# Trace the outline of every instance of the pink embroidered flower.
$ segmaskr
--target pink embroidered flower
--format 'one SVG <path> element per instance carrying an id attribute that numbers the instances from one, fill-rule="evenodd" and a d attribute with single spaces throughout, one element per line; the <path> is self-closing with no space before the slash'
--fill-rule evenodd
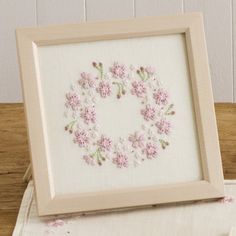
<path id="1" fill-rule="evenodd" d="M 228 196 L 226 196 L 224 197 L 220 199 L 219 198 L 219 202 L 224 203 L 233 203 L 234 201 L 234 197 Z"/>
<path id="2" fill-rule="evenodd" d="M 87 89 L 91 87 L 94 87 L 94 83 L 95 84 L 93 79 L 91 78 L 91 74 L 89 73 L 83 72 L 82 74 L 81 72 L 81 77 L 78 81 L 79 85 L 81 85 L 82 88 Z"/>
<path id="3" fill-rule="evenodd" d="M 84 107 L 84 110 L 81 114 L 81 116 L 84 120 L 85 123 L 88 124 L 91 122 L 91 123 L 95 123 L 96 119 L 96 114 L 94 108 L 90 108 L 86 107 L 85 109 Z"/>
<path id="4" fill-rule="evenodd" d="M 116 164 L 117 167 L 120 168 L 124 167 L 128 167 L 128 160 L 127 156 L 124 155 L 120 153 L 117 153 L 116 157 L 114 158 L 113 159 L 113 163 Z"/>
<path id="5" fill-rule="evenodd" d="M 142 134 L 140 134 L 137 132 L 136 131 L 134 135 L 130 135 L 128 139 L 132 144 L 132 147 L 136 148 L 140 147 L 141 149 L 144 145 L 144 135 Z"/>
<path id="6" fill-rule="evenodd" d="M 148 76 L 153 76 L 151 75 L 155 74 L 155 68 L 150 66 L 149 66 L 145 68 L 145 71 L 150 75 Z"/>
<path id="7" fill-rule="evenodd" d="M 145 109 L 142 109 L 141 112 L 142 116 L 143 114 L 144 119 L 148 121 L 150 120 L 154 120 L 155 116 L 155 109 L 149 105 L 146 105 Z"/>
<path id="8" fill-rule="evenodd" d="M 89 138 L 85 131 L 81 131 L 77 130 L 76 132 L 75 130 L 74 137 L 74 142 L 76 143 L 81 147 L 85 147 L 89 142 Z"/>
<path id="9" fill-rule="evenodd" d="M 83 158 L 85 162 L 89 165 L 90 165 L 94 166 L 95 164 L 95 162 L 93 158 L 89 155 L 84 155 Z"/>
<path id="10" fill-rule="evenodd" d="M 151 143 L 147 143 L 146 146 L 145 150 L 144 148 L 144 153 L 145 153 L 148 159 L 150 159 L 155 158 L 158 154 L 158 149 L 156 145 Z"/>
<path id="11" fill-rule="evenodd" d="M 110 72 L 111 72 L 113 77 L 116 78 L 124 79 L 126 75 L 126 67 L 122 64 L 117 63 L 119 62 L 114 62 L 112 66 L 110 68 Z"/>
<path id="12" fill-rule="evenodd" d="M 100 82 L 98 88 L 97 87 L 97 92 L 99 92 L 101 97 L 105 98 L 106 97 L 111 95 L 111 87 L 109 83 L 104 82 Z"/>
<path id="13" fill-rule="evenodd" d="M 78 110 L 78 109 L 80 105 L 80 101 L 79 96 L 75 93 L 70 92 L 66 94 L 66 101 L 65 105 L 68 109 L 69 107 L 74 111 Z"/>
<path id="14" fill-rule="evenodd" d="M 168 135 L 170 132 L 171 127 L 171 123 L 168 121 L 164 119 L 162 119 L 156 123 L 156 126 L 158 130 L 159 135 L 160 134 L 164 134 Z"/>
<path id="15" fill-rule="evenodd" d="M 51 221 L 46 224 L 50 227 L 57 227 L 62 226 L 66 223 L 62 220 L 58 219 Z"/>
<path id="16" fill-rule="evenodd" d="M 142 81 L 136 82 L 136 81 L 132 83 L 131 95 L 132 94 L 137 96 L 138 97 L 142 97 L 140 98 L 144 97 L 145 93 L 146 95 L 146 89 Z"/>
<path id="17" fill-rule="evenodd" d="M 106 151 L 110 151 L 112 142 L 111 139 L 107 138 L 103 136 L 102 135 L 99 141 L 98 140 L 98 145 L 101 149 L 103 151 L 108 150 Z"/>
<path id="18" fill-rule="evenodd" d="M 156 91 L 153 95 L 153 97 L 158 105 L 166 105 L 168 102 L 169 95 L 168 95 L 167 91 L 165 91 L 162 89 L 158 89 L 157 92 Z"/>

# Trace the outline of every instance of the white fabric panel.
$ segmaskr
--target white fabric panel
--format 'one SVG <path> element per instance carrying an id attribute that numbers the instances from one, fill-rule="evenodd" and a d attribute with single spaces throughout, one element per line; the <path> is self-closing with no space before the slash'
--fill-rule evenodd
<path id="1" fill-rule="evenodd" d="M 161 206 L 151 209 L 130 211 L 126 212 L 112 213 L 90 216 L 84 216 L 74 215 L 43 217 L 39 218 L 37 214 L 34 195 L 33 196 L 34 189 L 32 180 L 26 189 L 20 210 L 13 236 L 20 236 L 65 235 L 78 236 L 76 235 L 91 236 L 147 236 L 223 236 L 228 236 L 231 230 L 230 236 L 234 236 L 232 227 L 236 227 L 236 202 L 223 203 L 218 200 L 209 202 L 197 202 L 190 204 L 179 204 L 168 206 Z M 225 185 L 226 195 L 236 198 L 236 181 L 226 181 Z"/>

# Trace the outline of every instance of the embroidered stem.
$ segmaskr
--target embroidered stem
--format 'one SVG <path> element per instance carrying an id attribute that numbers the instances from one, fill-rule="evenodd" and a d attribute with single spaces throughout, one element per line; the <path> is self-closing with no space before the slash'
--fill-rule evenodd
<path id="1" fill-rule="evenodd" d="M 170 143 L 162 139 L 159 139 L 159 141 L 161 145 L 162 149 L 165 149 L 169 144 Z"/>
<path id="2" fill-rule="evenodd" d="M 103 65 L 100 61 L 98 64 L 95 62 L 92 63 L 93 67 L 97 69 L 99 73 L 99 78 L 102 79 L 104 78 L 103 69 Z"/>
<path id="3" fill-rule="evenodd" d="M 144 74 L 139 70 L 137 70 L 137 73 L 143 82 L 145 79 Z"/>
<path id="4" fill-rule="evenodd" d="M 68 130 L 71 134 L 73 132 L 73 128 L 74 124 L 79 120 L 77 119 L 73 121 L 72 121 L 67 125 L 65 127 L 66 132 Z"/>
<path id="5" fill-rule="evenodd" d="M 113 82 L 113 84 L 117 85 L 118 89 L 117 97 L 118 99 L 122 97 L 121 96 L 125 94 L 125 92 L 124 85 L 121 83 L 117 82 Z"/>
<path id="6" fill-rule="evenodd" d="M 103 79 L 104 78 L 103 73 L 103 68 L 102 64 L 101 64 L 99 69 L 98 69 L 100 73 L 100 78 Z M 100 63 L 99 62 L 99 64 L 100 64 Z"/>
<path id="7" fill-rule="evenodd" d="M 163 114 L 168 115 L 174 115 L 175 113 L 175 111 L 172 111 L 172 109 L 174 106 L 174 104 L 170 104 L 165 113 Z"/>
<path id="8" fill-rule="evenodd" d="M 146 81 L 150 78 L 149 72 L 148 74 L 143 67 L 140 67 L 137 71 L 137 73 L 141 79 L 141 80 L 145 82 Z"/>
<path id="9" fill-rule="evenodd" d="M 98 153 L 97 151 L 99 158 L 103 161 L 105 161 L 106 160 L 104 156 L 102 154 L 100 149 L 98 149 Z"/>
<path id="10" fill-rule="evenodd" d="M 96 158 L 98 164 L 101 165 L 102 165 L 102 161 L 105 161 L 106 160 L 104 156 L 102 154 L 100 148 L 98 148 L 94 153 L 90 155 L 93 159 Z"/>

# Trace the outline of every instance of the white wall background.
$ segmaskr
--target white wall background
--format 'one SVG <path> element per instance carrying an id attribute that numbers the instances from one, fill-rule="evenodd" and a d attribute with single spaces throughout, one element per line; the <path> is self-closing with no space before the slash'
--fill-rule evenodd
<path id="1" fill-rule="evenodd" d="M 197 11 L 202 11 L 204 15 L 206 33 L 214 96 L 215 102 L 236 102 L 236 32 L 235 28 L 236 20 L 236 0 L 0 0 L 0 102 L 22 102 L 22 98 L 18 66 L 16 51 L 15 34 L 15 28 L 20 27 L 66 23 L 75 23 L 83 21 L 88 21 L 110 19 L 139 17 L 140 16 L 152 16 Z"/>

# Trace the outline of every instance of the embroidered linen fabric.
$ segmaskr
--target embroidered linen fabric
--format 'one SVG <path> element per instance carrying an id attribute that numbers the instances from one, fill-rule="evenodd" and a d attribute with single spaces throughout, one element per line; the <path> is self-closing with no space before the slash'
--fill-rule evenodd
<path id="1" fill-rule="evenodd" d="M 169 102 L 169 94 L 162 86 L 154 67 L 148 66 L 147 67 L 130 65 L 128 66 L 118 62 L 114 62 L 108 67 L 101 62 L 92 62 L 91 65 L 94 69 L 96 73 L 82 72 L 77 80 L 70 86 L 70 90 L 65 95 L 65 110 L 64 115 L 67 121 L 65 128 L 77 146 L 85 152 L 79 156 L 85 161 L 81 165 L 87 164 L 91 166 L 100 165 L 113 163 L 117 168 L 128 168 L 130 165 L 136 167 L 145 161 L 153 160 L 161 156 L 161 152 L 165 150 L 169 145 L 168 138 L 171 132 L 171 116 L 175 115 L 174 104 Z M 143 116 L 143 124 L 135 132 L 128 135 L 128 137 L 120 137 L 113 139 L 110 135 L 114 129 L 114 125 L 106 134 L 101 129 L 97 120 L 97 104 L 101 103 L 104 106 L 103 100 L 107 100 L 112 105 L 117 99 L 122 100 L 128 96 L 128 99 L 136 99 L 137 107 L 140 107 L 139 111 L 131 118 L 135 119 L 139 116 Z M 118 114 L 118 116 L 125 116 L 126 114 Z M 124 102 L 121 106 L 125 106 Z"/>
<path id="2" fill-rule="evenodd" d="M 199 148 L 194 115 L 185 39 L 183 34 L 91 42 L 75 44 L 41 46 L 37 48 L 38 59 L 38 66 L 40 75 L 38 79 L 42 117 L 44 124 L 45 143 L 49 162 L 50 173 L 56 195 L 72 193 L 79 193 L 120 189 L 175 183 L 189 182 L 202 179 L 201 163 L 199 157 Z M 131 150 L 139 150 L 133 156 L 128 151 L 115 153 L 121 147 L 114 147 L 120 137 L 126 138 L 125 142 Z M 154 135 L 149 135 L 149 130 L 144 132 L 141 128 L 143 124 L 154 127 L 150 130 Z M 94 108 L 90 100 L 98 99 Z M 97 137 L 88 139 L 88 133 Z M 88 132 L 87 127 L 96 129 Z M 94 93 L 87 96 L 89 90 Z M 163 106 L 164 111 L 158 115 Z M 77 117 L 79 119 L 78 123 L 74 123 Z M 161 119 L 163 113 L 167 113 L 162 117 L 166 120 Z M 73 114 L 74 110 L 79 114 Z M 157 82 L 162 82 L 158 86 Z M 80 103 L 82 107 L 77 107 Z M 151 108 L 155 107 L 155 111 Z M 91 145 L 94 141 L 95 145 Z"/>
<path id="3" fill-rule="evenodd" d="M 60 236 L 71 235 L 75 236 L 79 235 L 94 236 L 116 236 L 120 235 L 125 236 L 141 236 L 145 235 L 152 236 L 160 235 L 171 236 L 198 236 L 202 235 L 207 236 L 227 236 L 231 232 L 233 236 L 234 230 L 231 231 L 231 227 L 236 227 L 236 203 L 232 198 L 236 199 L 236 181 L 225 181 L 225 190 L 228 197 L 224 200 L 219 200 L 208 202 L 197 202 L 190 204 L 179 204 L 168 206 L 161 206 L 151 209 L 114 213 L 110 213 L 92 216 L 84 216 L 74 215 L 42 217 L 37 216 L 34 194 L 34 188 L 32 180 L 28 185 L 23 198 L 13 236 L 32 236 L 52 235 Z"/>

